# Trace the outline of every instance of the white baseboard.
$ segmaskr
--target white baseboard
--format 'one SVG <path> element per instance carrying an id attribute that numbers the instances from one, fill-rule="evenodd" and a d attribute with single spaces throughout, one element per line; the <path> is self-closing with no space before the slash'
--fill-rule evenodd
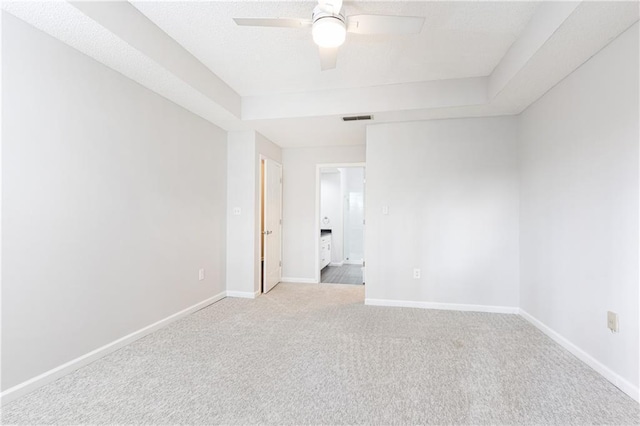
<path id="1" fill-rule="evenodd" d="M 342 263 L 350 265 L 358 265 L 362 266 L 363 262 L 362 260 L 346 260 Z"/>
<path id="2" fill-rule="evenodd" d="M 318 282 L 313 278 L 307 278 L 287 277 L 282 277 L 280 282 L 291 283 L 300 283 L 317 284 Z"/>
<path id="3" fill-rule="evenodd" d="M 404 307 L 428 309 L 447 310 L 461 311 L 482 312 L 494 313 L 515 314 L 519 313 L 519 308 L 515 307 L 482 305 L 460 304 L 417 301 L 393 300 L 387 299 L 365 299 L 365 305 L 377 306 L 400 307 Z"/>
<path id="4" fill-rule="evenodd" d="M 519 312 L 522 317 L 533 325 L 553 340 L 604 377 L 617 387 L 636 401 L 640 403 L 640 389 L 621 377 L 563 336 L 558 333 L 525 311 L 520 308 Z"/>
<path id="5" fill-rule="evenodd" d="M 344 261 L 340 261 L 342 262 L 330 262 L 329 266 L 342 266 L 344 265 Z"/>
<path id="6" fill-rule="evenodd" d="M 11 387 L 0 394 L 1 404 L 3 405 L 37 389 L 57 379 L 93 362 L 155 331 L 168 325 L 173 322 L 220 300 L 225 297 L 225 291 L 180 311 L 154 323 L 94 350 L 90 352 L 15 386 Z"/>
<path id="7" fill-rule="evenodd" d="M 253 292 L 233 291 L 227 291 L 226 294 L 227 297 L 256 299 L 260 294 L 260 291 Z"/>

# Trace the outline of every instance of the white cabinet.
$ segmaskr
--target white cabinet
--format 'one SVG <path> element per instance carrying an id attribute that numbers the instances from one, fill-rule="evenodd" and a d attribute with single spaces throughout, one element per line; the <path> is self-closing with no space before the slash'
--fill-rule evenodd
<path id="1" fill-rule="evenodd" d="M 322 269 L 328 265 L 331 261 L 331 234 L 325 234 L 321 236 L 320 249 L 320 269 Z"/>

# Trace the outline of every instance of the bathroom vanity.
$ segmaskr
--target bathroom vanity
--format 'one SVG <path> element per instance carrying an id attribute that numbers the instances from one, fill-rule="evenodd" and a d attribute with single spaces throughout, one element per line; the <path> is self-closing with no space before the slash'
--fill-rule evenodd
<path id="1" fill-rule="evenodd" d="M 331 261 L 331 253 L 332 237 L 331 230 L 321 229 L 320 250 L 320 269 L 325 268 Z"/>

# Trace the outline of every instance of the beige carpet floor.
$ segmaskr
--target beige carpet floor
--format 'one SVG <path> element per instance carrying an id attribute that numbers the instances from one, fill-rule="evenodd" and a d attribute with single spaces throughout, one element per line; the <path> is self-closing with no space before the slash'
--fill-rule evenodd
<path id="1" fill-rule="evenodd" d="M 227 298 L 130 345 L 3 407 L 3 424 L 420 424 L 640 424 L 640 405 L 518 316 L 510 315 L 364 306 L 362 286 L 281 284 L 268 294 L 253 300 Z"/>

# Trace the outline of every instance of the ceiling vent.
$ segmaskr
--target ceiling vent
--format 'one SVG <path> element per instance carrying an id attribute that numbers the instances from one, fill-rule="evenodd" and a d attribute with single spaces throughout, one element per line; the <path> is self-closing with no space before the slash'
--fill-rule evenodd
<path id="1" fill-rule="evenodd" d="M 363 115 L 359 116 L 348 116 L 342 117 L 343 121 L 347 122 L 350 121 L 372 120 L 374 118 L 370 115 Z"/>

